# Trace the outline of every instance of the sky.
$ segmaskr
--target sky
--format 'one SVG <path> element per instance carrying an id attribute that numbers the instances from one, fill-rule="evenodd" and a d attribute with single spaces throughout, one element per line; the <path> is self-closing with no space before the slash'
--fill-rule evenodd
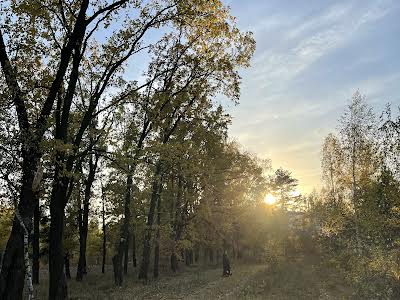
<path id="1" fill-rule="evenodd" d="M 358 90 L 365 95 L 369 104 L 379 113 L 387 103 L 397 106 L 400 102 L 400 1 L 359 0 L 336 1 L 288 0 L 282 1 L 268 0 L 223 0 L 225 4 L 229 5 L 240 29 L 253 31 L 257 44 L 257 49 L 250 68 L 242 71 L 242 92 L 239 106 L 229 105 L 228 110 L 234 118 L 229 134 L 247 150 L 263 158 L 271 158 L 273 168 L 282 167 L 289 170 L 299 181 L 299 190 L 304 193 L 320 188 L 321 177 L 320 164 L 322 143 L 327 133 L 335 131 L 340 117 L 354 92 Z"/>

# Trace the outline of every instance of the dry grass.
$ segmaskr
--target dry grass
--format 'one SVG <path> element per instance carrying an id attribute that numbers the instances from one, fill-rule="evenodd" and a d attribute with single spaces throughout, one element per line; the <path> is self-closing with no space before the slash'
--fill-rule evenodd
<path id="1" fill-rule="evenodd" d="M 229 277 L 221 277 L 221 268 L 209 268 L 193 266 L 177 274 L 161 274 L 160 280 L 152 280 L 145 284 L 137 280 L 136 273 L 131 272 L 124 279 L 123 287 L 119 288 L 114 287 L 111 266 L 107 268 L 106 274 L 102 275 L 98 267 L 93 267 L 83 282 L 77 282 L 73 279 L 69 281 L 69 293 L 70 299 L 206 299 L 350 299 L 350 293 L 344 286 L 339 275 L 328 272 L 324 273 L 303 261 L 283 263 L 273 269 L 267 265 L 261 264 L 241 265 L 233 265 L 233 275 Z M 36 299 L 47 299 L 47 283 L 45 278 L 47 274 L 43 273 L 41 286 L 36 287 Z"/>

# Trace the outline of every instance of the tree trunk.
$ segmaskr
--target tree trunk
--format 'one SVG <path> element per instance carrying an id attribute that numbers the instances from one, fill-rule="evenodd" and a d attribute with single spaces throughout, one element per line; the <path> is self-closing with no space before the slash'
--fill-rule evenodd
<path id="1" fill-rule="evenodd" d="M 189 255 L 190 265 L 193 265 L 194 261 L 194 253 L 193 249 L 190 249 Z"/>
<path id="2" fill-rule="evenodd" d="M 78 281 L 82 281 L 84 273 L 85 275 L 86 273 L 86 257 L 85 253 L 86 245 L 86 240 L 83 232 L 80 232 L 80 252 L 77 269 L 76 280 Z"/>
<path id="3" fill-rule="evenodd" d="M 67 297 L 67 286 L 65 278 L 64 267 L 63 235 L 64 223 L 64 213 L 68 184 L 68 178 L 64 177 L 60 179 L 59 175 L 60 169 L 56 169 L 54 183 L 50 203 L 50 213 L 51 217 L 49 247 L 49 299 L 53 300 L 66 299 Z"/>
<path id="4" fill-rule="evenodd" d="M 356 249 L 359 256 L 361 256 L 362 252 L 361 242 L 359 228 L 359 217 L 358 202 L 356 190 L 357 190 L 356 173 L 356 142 L 355 139 L 353 143 L 352 154 L 352 162 L 351 160 L 352 166 L 352 200 L 354 211 L 356 238 Z"/>
<path id="5" fill-rule="evenodd" d="M 14 219 L 12 231 L 7 244 L 3 257 L 1 274 L 0 295 L 0 299 L 5 299 L 10 300 L 17 299 L 22 299 L 22 293 L 24 286 L 25 269 L 24 266 L 24 246 L 22 229 L 18 221 Z"/>
<path id="6" fill-rule="evenodd" d="M 123 279 L 122 276 L 122 270 L 120 270 L 122 263 L 118 262 L 118 258 L 119 259 L 123 256 L 117 254 L 113 256 L 112 260 L 113 264 L 114 276 L 115 285 L 118 286 L 122 286 Z"/>
<path id="7" fill-rule="evenodd" d="M 178 261 L 177 256 L 175 250 L 171 255 L 171 270 L 174 272 L 176 272 L 178 268 Z"/>
<path id="8" fill-rule="evenodd" d="M 105 198 L 103 186 L 102 187 L 102 226 L 103 236 L 102 255 L 102 272 L 104 275 L 105 271 L 106 255 L 106 230 L 105 211 Z"/>
<path id="9" fill-rule="evenodd" d="M 185 262 L 186 266 L 189 266 L 190 264 L 190 258 L 189 249 L 185 249 Z"/>
<path id="10" fill-rule="evenodd" d="M 154 278 L 158 278 L 159 274 L 159 255 L 160 249 L 160 235 L 161 215 L 161 183 L 159 186 L 159 194 L 157 202 L 157 229 L 155 242 L 154 261 L 154 273 L 153 271 Z"/>
<path id="11" fill-rule="evenodd" d="M 155 244 L 154 257 L 154 268 L 153 272 L 154 278 L 158 278 L 159 274 L 159 265 L 160 247 L 159 243 L 160 235 L 160 231 L 161 230 L 157 229 L 156 236 Z"/>
<path id="12" fill-rule="evenodd" d="M 182 187 L 183 181 L 181 176 L 178 176 L 177 193 L 177 195 L 174 207 L 174 212 L 171 212 L 171 214 L 175 213 L 173 224 L 172 226 L 174 230 L 175 235 L 171 237 L 174 239 L 174 245 L 173 252 L 171 255 L 171 270 L 175 273 L 178 269 L 178 263 L 177 254 L 176 254 L 178 250 L 177 244 L 180 239 L 183 228 L 182 224 L 179 219 L 180 211 L 179 206 L 180 208 L 181 203 L 182 193 Z"/>
<path id="13" fill-rule="evenodd" d="M 83 230 L 84 232 L 83 225 L 84 227 L 83 217 L 83 213 L 81 197 L 81 183 L 79 179 L 76 187 L 77 191 L 78 218 L 79 239 L 79 251 L 80 253 L 78 261 L 76 280 L 81 282 L 83 275 L 83 264 L 84 266 L 83 258 L 82 254 L 84 250 L 82 249 L 84 246 L 84 240 L 83 242 L 84 237 Z M 81 167 L 77 168 L 81 170 Z"/>
<path id="14" fill-rule="evenodd" d="M 199 258 L 199 253 L 200 251 L 198 245 L 195 249 L 194 257 L 194 261 L 197 265 Z"/>
<path id="15" fill-rule="evenodd" d="M 25 270 L 26 284 L 26 288 L 28 292 L 28 298 L 29 300 L 33 299 L 34 295 L 34 292 L 32 280 L 32 270 L 30 265 L 29 254 L 29 233 L 25 226 L 22 222 L 23 222 L 21 218 L 19 216 L 19 220 L 21 224 L 21 225 L 24 229 L 24 264 Z M 18 210 L 16 213 L 18 218 L 19 213 Z"/>
<path id="16" fill-rule="evenodd" d="M 17 300 L 22 299 L 22 294 L 24 286 L 25 271 L 24 254 L 24 231 L 17 217 L 15 215 L 13 222 L 12 230 L 7 243 L 3 257 L 2 266 L 0 274 L 0 299 L 15 299 Z M 18 207 L 19 213 L 29 233 L 32 226 L 32 218 L 34 210 L 33 195 L 32 187 L 34 179 L 34 171 L 37 167 L 38 157 L 33 151 L 28 155 L 26 154 L 24 158 L 22 170 L 23 172 L 21 193 L 20 194 Z"/>
<path id="17" fill-rule="evenodd" d="M 35 203 L 34 218 L 34 230 L 32 246 L 33 253 L 32 260 L 32 278 L 33 284 L 39 284 L 39 267 L 40 269 L 39 260 L 40 251 L 39 246 L 39 237 L 40 211 L 38 195 L 35 195 L 36 200 L 35 198 L 36 205 Z"/>
<path id="18" fill-rule="evenodd" d="M 117 247 L 117 252 L 116 257 L 113 258 L 113 262 L 115 278 L 115 282 L 117 286 L 122 285 L 123 269 L 122 265 L 124 253 L 125 253 L 127 258 L 126 245 L 129 233 L 130 213 L 130 203 L 133 178 L 132 174 L 129 172 L 127 177 L 126 186 L 126 190 L 124 203 L 124 207 L 125 211 L 124 212 L 125 216 L 124 217 L 124 221 L 121 230 L 120 236 L 120 240 Z"/>
<path id="19" fill-rule="evenodd" d="M 71 279 L 70 267 L 70 263 L 69 254 L 67 254 L 69 253 L 65 254 L 64 258 L 65 274 L 65 275 L 67 279 Z"/>
<path id="20" fill-rule="evenodd" d="M 160 182 L 159 177 L 161 173 L 161 164 L 160 160 L 157 164 L 153 180 L 151 198 L 147 221 L 147 226 L 144 238 L 143 252 L 142 259 L 139 276 L 139 279 L 143 279 L 147 280 L 148 276 L 148 271 L 150 262 L 151 244 L 152 231 L 152 227 L 154 220 L 154 214 L 157 202 L 159 195 L 159 186 Z"/>
<path id="21" fill-rule="evenodd" d="M 135 268 L 137 267 L 136 250 L 136 246 L 135 233 L 133 228 L 131 233 L 132 239 L 132 253 L 133 267 Z"/>
<path id="22" fill-rule="evenodd" d="M 123 278 L 123 267 L 122 262 L 124 254 L 125 246 L 125 239 L 121 237 L 118 245 L 117 248 L 117 254 L 113 256 L 113 260 L 114 278 L 116 286 L 122 286 Z"/>
<path id="23" fill-rule="evenodd" d="M 129 256 L 129 243 L 130 235 L 128 230 L 128 234 L 127 234 L 125 243 L 124 248 L 124 274 L 127 275 L 128 268 Z"/>
<path id="24" fill-rule="evenodd" d="M 91 155 L 89 161 L 89 172 L 88 177 L 86 181 L 84 198 L 83 209 L 83 214 L 79 212 L 79 232 L 80 238 L 79 240 L 80 244 L 80 248 L 76 279 L 77 281 L 81 281 L 83 279 L 83 275 L 87 274 L 86 261 L 87 236 L 88 234 L 88 218 L 90 205 L 91 189 L 94 181 L 97 168 L 98 158 L 97 154 L 93 161 L 93 155 Z M 81 207 L 78 208 L 81 210 Z"/>

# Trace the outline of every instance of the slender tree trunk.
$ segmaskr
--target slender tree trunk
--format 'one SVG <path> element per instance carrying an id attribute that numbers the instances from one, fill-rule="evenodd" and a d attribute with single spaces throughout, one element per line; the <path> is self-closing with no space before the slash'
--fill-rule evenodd
<path id="1" fill-rule="evenodd" d="M 33 254 L 32 261 L 32 278 L 33 284 L 39 284 L 39 266 L 40 268 L 39 261 L 40 250 L 39 247 L 39 236 L 40 212 L 39 201 L 37 193 L 35 193 L 35 198 L 36 205 L 35 203 L 34 218 L 34 231 L 32 245 Z"/>
<path id="2" fill-rule="evenodd" d="M 174 240 L 174 245 L 173 252 L 171 255 L 171 269 L 174 273 L 178 270 L 177 247 L 178 242 L 180 239 L 183 227 L 182 224 L 179 219 L 182 194 L 182 180 L 181 176 L 178 176 L 177 193 L 177 195 L 174 207 L 175 213 L 174 219 L 173 226 L 175 233 L 176 234 L 172 237 Z"/>
<path id="3" fill-rule="evenodd" d="M 148 214 L 147 222 L 147 226 L 144 238 L 143 252 L 141 265 L 139 275 L 139 279 L 143 279 L 147 280 L 148 276 L 148 271 L 150 262 L 151 246 L 152 228 L 154 220 L 154 214 L 157 202 L 159 195 L 159 186 L 160 182 L 159 178 L 161 173 L 161 162 L 159 161 L 156 166 L 156 169 L 154 175 L 152 187 L 152 192 L 150 202 L 150 206 Z"/>
<path id="4" fill-rule="evenodd" d="M 133 228 L 131 233 L 132 237 L 132 253 L 133 267 L 135 268 L 137 267 L 136 250 L 136 243 L 135 232 Z"/>
<path id="5" fill-rule="evenodd" d="M 112 261 L 113 261 L 114 277 L 115 282 L 116 286 L 122 286 L 123 280 L 122 262 L 124 246 L 124 241 L 122 238 L 118 246 L 117 250 L 117 254 L 113 256 Z"/>
<path id="6" fill-rule="evenodd" d="M 356 148 L 357 146 L 355 141 L 353 142 L 352 155 L 352 198 L 353 206 L 355 214 L 354 213 L 355 219 L 356 243 L 357 252 L 360 257 L 362 253 L 361 245 L 361 242 L 359 230 L 359 215 L 357 194 L 356 189 L 357 189 L 356 174 Z"/>
<path id="7" fill-rule="evenodd" d="M 130 235 L 128 230 L 128 234 L 127 234 L 125 243 L 124 247 L 124 273 L 126 276 L 128 271 L 129 253 L 129 245 Z"/>
<path id="8" fill-rule="evenodd" d="M 177 256 L 175 250 L 171 255 L 171 270 L 175 273 L 177 271 L 178 267 L 178 261 Z"/>
<path id="9" fill-rule="evenodd" d="M 103 275 L 105 273 L 106 255 L 106 243 L 107 239 L 106 232 L 105 210 L 105 200 L 104 189 L 102 185 L 102 226 L 103 236 L 102 255 L 102 271 Z"/>
<path id="10" fill-rule="evenodd" d="M 119 269 L 122 267 L 122 262 L 118 262 L 118 260 L 122 258 L 122 253 L 117 253 L 117 254 L 113 256 L 112 260 L 113 264 L 114 276 L 115 285 L 118 286 L 122 286 L 123 279 L 122 274 L 122 270 Z"/>
<path id="11" fill-rule="evenodd" d="M 159 229 L 157 229 L 156 236 L 155 246 L 154 255 L 154 267 L 153 274 L 154 278 L 158 278 L 159 274 L 159 268 L 160 244 L 159 246 L 160 233 Z"/>
<path id="12" fill-rule="evenodd" d="M 81 183 L 79 179 L 76 187 L 77 191 L 78 216 L 78 220 L 79 238 L 79 253 L 80 253 L 78 262 L 76 279 L 77 281 L 81 281 L 83 276 L 83 270 L 82 270 L 84 262 L 82 261 L 83 259 L 82 253 L 85 251 L 81 248 L 83 248 L 85 242 L 83 241 L 84 237 L 83 230 L 84 232 L 83 225 L 84 227 L 83 216 L 83 212 L 81 196 Z M 77 168 L 81 170 L 81 167 Z"/>
<path id="13" fill-rule="evenodd" d="M 85 275 L 86 273 L 86 269 L 85 271 L 86 265 L 86 257 L 85 253 L 86 245 L 86 239 L 83 232 L 80 232 L 80 245 L 79 250 L 80 248 L 80 254 L 78 262 L 76 278 L 77 281 L 82 281 L 84 273 Z"/>
<path id="14" fill-rule="evenodd" d="M 84 198 L 83 209 L 83 214 L 79 213 L 79 220 L 80 224 L 79 228 L 80 240 L 79 238 L 80 244 L 80 249 L 78 265 L 77 270 L 76 280 L 80 282 L 83 278 L 83 275 L 87 274 L 86 261 L 87 235 L 88 237 L 88 220 L 90 205 L 91 189 L 94 181 L 97 168 L 98 158 L 97 154 L 93 161 L 93 155 L 91 155 L 89 161 L 89 172 L 88 177 L 86 181 Z M 79 209 L 81 210 L 81 206 Z"/>
<path id="15" fill-rule="evenodd" d="M 190 264 L 193 265 L 194 263 L 194 253 L 193 249 L 190 249 L 189 257 L 190 259 Z"/>
<path id="16" fill-rule="evenodd" d="M 185 262 L 186 266 L 189 266 L 190 264 L 189 249 L 185 249 Z"/>
<path id="17" fill-rule="evenodd" d="M 133 176 L 129 171 L 127 178 L 126 185 L 126 189 L 124 205 L 125 211 L 124 221 L 121 229 L 120 240 L 117 247 L 117 252 L 116 257 L 113 258 L 113 262 L 115 278 L 115 282 L 117 286 L 122 285 L 123 269 L 122 262 L 123 264 L 123 256 L 126 251 L 125 246 L 126 248 L 126 244 L 128 237 L 129 232 L 130 214 L 130 205 L 131 193 L 133 181 Z"/>
<path id="18" fill-rule="evenodd" d="M 194 261 L 197 265 L 199 258 L 199 253 L 200 251 L 198 246 L 196 246 L 195 249 L 194 257 Z"/>
<path id="19" fill-rule="evenodd" d="M 117 247 L 117 254 L 113 256 L 112 260 L 113 262 L 114 275 L 114 279 L 116 286 L 122 286 L 123 279 L 123 275 L 122 262 L 124 254 L 124 246 L 125 242 L 124 238 L 121 238 Z"/>
<path id="20" fill-rule="evenodd" d="M 69 255 L 67 252 L 64 257 L 65 274 L 67 279 L 71 279 L 70 266 L 70 260 Z"/>
<path id="21" fill-rule="evenodd" d="M 154 260 L 154 268 L 153 272 L 154 278 L 158 278 L 159 274 L 159 270 L 160 242 L 160 235 L 161 215 L 161 185 L 160 183 L 159 190 L 159 194 L 157 202 L 157 227 L 155 243 Z"/>

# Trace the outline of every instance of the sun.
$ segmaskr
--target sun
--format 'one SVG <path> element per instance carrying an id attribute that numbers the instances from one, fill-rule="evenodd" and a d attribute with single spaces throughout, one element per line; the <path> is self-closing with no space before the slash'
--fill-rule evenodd
<path id="1" fill-rule="evenodd" d="M 264 202 L 270 205 L 272 205 L 276 203 L 277 201 L 276 197 L 271 194 L 267 194 L 265 197 Z"/>

